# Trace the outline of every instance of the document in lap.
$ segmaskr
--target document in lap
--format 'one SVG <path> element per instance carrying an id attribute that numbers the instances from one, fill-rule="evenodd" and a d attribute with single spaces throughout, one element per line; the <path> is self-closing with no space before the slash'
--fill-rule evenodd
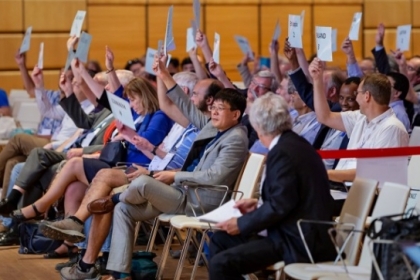
<path id="1" fill-rule="evenodd" d="M 234 200 L 230 200 L 230 201 L 224 204 L 220 207 L 208 213 L 201 216 L 196 217 L 200 222 L 217 223 L 225 221 L 231 219 L 229 218 L 241 217 L 242 215 L 238 208 L 234 208 L 235 202 Z"/>
<path id="2" fill-rule="evenodd" d="M 125 100 L 107 91 L 107 95 L 109 102 L 114 118 L 121 122 L 122 123 L 126 126 L 136 131 L 136 129 L 133 118 L 131 110 L 129 103 Z"/>

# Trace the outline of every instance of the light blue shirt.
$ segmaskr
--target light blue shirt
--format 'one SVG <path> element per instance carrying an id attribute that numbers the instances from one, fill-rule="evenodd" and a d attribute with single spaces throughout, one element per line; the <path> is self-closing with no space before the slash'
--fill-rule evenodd
<path id="1" fill-rule="evenodd" d="M 358 77 L 362 78 L 364 75 L 358 64 L 359 63 L 353 63 L 351 64 L 347 64 L 347 69 L 348 77 Z"/>
<path id="2" fill-rule="evenodd" d="M 315 111 L 314 113 L 313 111 L 297 117 L 293 123 L 293 127 L 292 130 L 299 135 L 304 138 L 312 145 L 321 126 L 321 124 L 317 121 Z"/>
<path id="3" fill-rule="evenodd" d="M 174 152 L 175 153 L 172 159 L 168 164 L 166 168 L 166 170 L 171 170 L 183 168 L 182 167 L 186 159 L 194 141 L 196 137 L 199 132 L 199 129 L 195 127 L 191 122 L 180 137 L 179 141 L 182 141 L 180 145 L 178 147 L 177 142 L 172 148 L 170 152 Z"/>
<path id="4" fill-rule="evenodd" d="M 390 102 L 390 106 L 392 109 L 397 118 L 402 122 L 406 129 L 408 133 L 411 133 L 411 127 L 409 119 L 404 106 L 403 100 L 398 100 L 391 103 Z"/>
<path id="5" fill-rule="evenodd" d="M 269 150 L 264 146 L 262 144 L 259 139 L 256 141 L 255 141 L 253 145 L 250 149 L 250 152 L 264 155 L 268 154 Z"/>

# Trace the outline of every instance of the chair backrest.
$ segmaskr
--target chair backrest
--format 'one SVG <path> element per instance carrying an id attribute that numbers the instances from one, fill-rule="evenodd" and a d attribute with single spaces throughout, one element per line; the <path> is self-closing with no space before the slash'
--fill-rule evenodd
<path id="1" fill-rule="evenodd" d="M 403 213 L 406 206 L 407 200 L 411 189 L 407 186 L 395 183 L 386 182 L 383 186 L 380 191 L 375 205 L 372 214 L 373 219 L 383 216 Z M 368 269 L 371 269 L 372 263 L 372 259 L 369 250 L 369 242 L 370 238 L 366 236 L 364 240 L 363 245 L 361 256 L 359 263 L 359 265 Z"/>
<path id="2" fill-rule="evenodd" d="M 250 153 L 249 157 L 243 170 L 242 175 L 239 180 L 239 185 L 238 183 L 237 191 L 242 192 L 243 194 L 242 198 L 252 198 L 260 182 L 263 169 L 265 161 L 265 156 L 260 154 Z M 236 198 L 240 197 L 241 193 L 233 196 Z"/>
<path id="3" fill-rule="evenodd" d="M 339 220 L 340 223 L 349 223 L 354 225 L 354 229 L 359 230 L 363 230 L 366 219 L 372 206 L 378 183 L 378 181 L 370 179 L 366 179 L 357 177 L 354 181 L 349 191 L 341 212 Z M 359 250 L 358 244 L 360 244 L 362 237 L 362 233 L 354 233 L 350 238 L 345 248 L 346 257 L 347 263 L 351 265 L 355 264 L 358 258 Z M 338 226 L 338 228 L 348 229 L 348 226 Z M 340 237 L 341 233 L 337 236 Z M 344 236 L 348 234 L 343 234 Z"/>
<path id="4" fill-rule="evenodd" d="M 18 89 L 11 89 L 8 97 L 10 106 L 13 107 L 15 102 L 15 101 L 25 99 L 30 99 L 30 97 L 27 91 L 26 90 Z"/>
<path id="5" fill-rule="evenodd" d="M 420 189 L 420 171 L 419 173 L 420 167 L 420 155 L 412 155 L 408 165 L 407 176 L 407 184 L 412 188 Z"/>
<path id="6" fill-rule="evenodd" d="M 412 132 L 410 136 L 409 142 L 409 146 L 420 146 L 420 127 L 416 126 L 414 126 Z"/>
<path id="7" fill-rule="evenodd" d="M 16 119 L 24 129 L 36 129 L 39 124 L 41 118 L 41 114 L 38 107 L 36 102 L 32 101 L 27 101 L 21 103 L 19 111 L 17 114 Z"/>

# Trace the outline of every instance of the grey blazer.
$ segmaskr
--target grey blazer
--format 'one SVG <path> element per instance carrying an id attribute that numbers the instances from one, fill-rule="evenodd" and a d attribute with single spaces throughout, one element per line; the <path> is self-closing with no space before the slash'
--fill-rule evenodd
<path id="1" fill-rule="evenodd" d="M 239 124 L 229 130 L 220 137 L 205 151 L 198 164 L 193 172 L 181 171 L 176 173 L 175 180 L 175 184 L 179 186 L 185 181 L 192 181 L 200 184 L 219 185 L 227 185 L 232 189 L 248 154 L 248 141 L 246 129 L 242 124 Z M 177 86 L 168 91 L 168 96 L 178 107 L 187 119 L 194 125 L 201 130 L 194 142 L 182 169 L 185 170 L 199 154 L 202 148 L 208 144 L 217 134 L 217 130 L 207 116 L 197 109 L 180 87 Z"/>
<path id="2" fill-rule="evenodd" d="M 70 117 L 78 128 L 87 129 L 93 128 L 98 125 L 106 118 L 111 114 L 111 111 L 105 108 L 104 108 L 98 112 L 94 112 L 87 114 L 83 111 L 79 103 L 74 94 L 66 98 L 63 98 L 60 102 L 60 104 L 64 110 Z M 83 154 L 90 154 L 102 150 L 103 146 L 103 137 L 105 132 L 107 128 L 114 118 L 109 118 L 106 124 L 101 127 L 99 131 L 91 141 L 91 145 L 83 148 Z"/>

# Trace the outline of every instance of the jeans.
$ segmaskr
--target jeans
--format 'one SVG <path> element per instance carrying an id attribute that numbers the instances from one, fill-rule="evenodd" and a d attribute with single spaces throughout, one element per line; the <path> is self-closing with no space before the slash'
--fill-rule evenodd
<path id="1" fill-rule="evenodd" d="M 8 196 L 12 189 L 15 184 L 15 182 L 21 171 L 25 163 L 23 162 L 21 163 L 16 164 L 12 170 L 7 194 Z M 2 217 L 2 223 L 5 227 L 10 228 L 11 228 L 12 224 L 12 219 L 10 218 Z"/>
<path id="2" fill-rule="evenodd" d="M 75 244 L 75 245 L 81 249 L 87 249 L 87 245 L 89 237 L 89 234 L 91 226 L 92 220 L 92 216 L 91 216 L 85 221 L 84 226 L 84 233 L 86 238 L 85 241 Z M 111 222 L 111 227 L 108 235 L 102 246 L 101 251 L 102 252 L 110 252 L 110 248 L 112 235 L 112 224 Z"/>

